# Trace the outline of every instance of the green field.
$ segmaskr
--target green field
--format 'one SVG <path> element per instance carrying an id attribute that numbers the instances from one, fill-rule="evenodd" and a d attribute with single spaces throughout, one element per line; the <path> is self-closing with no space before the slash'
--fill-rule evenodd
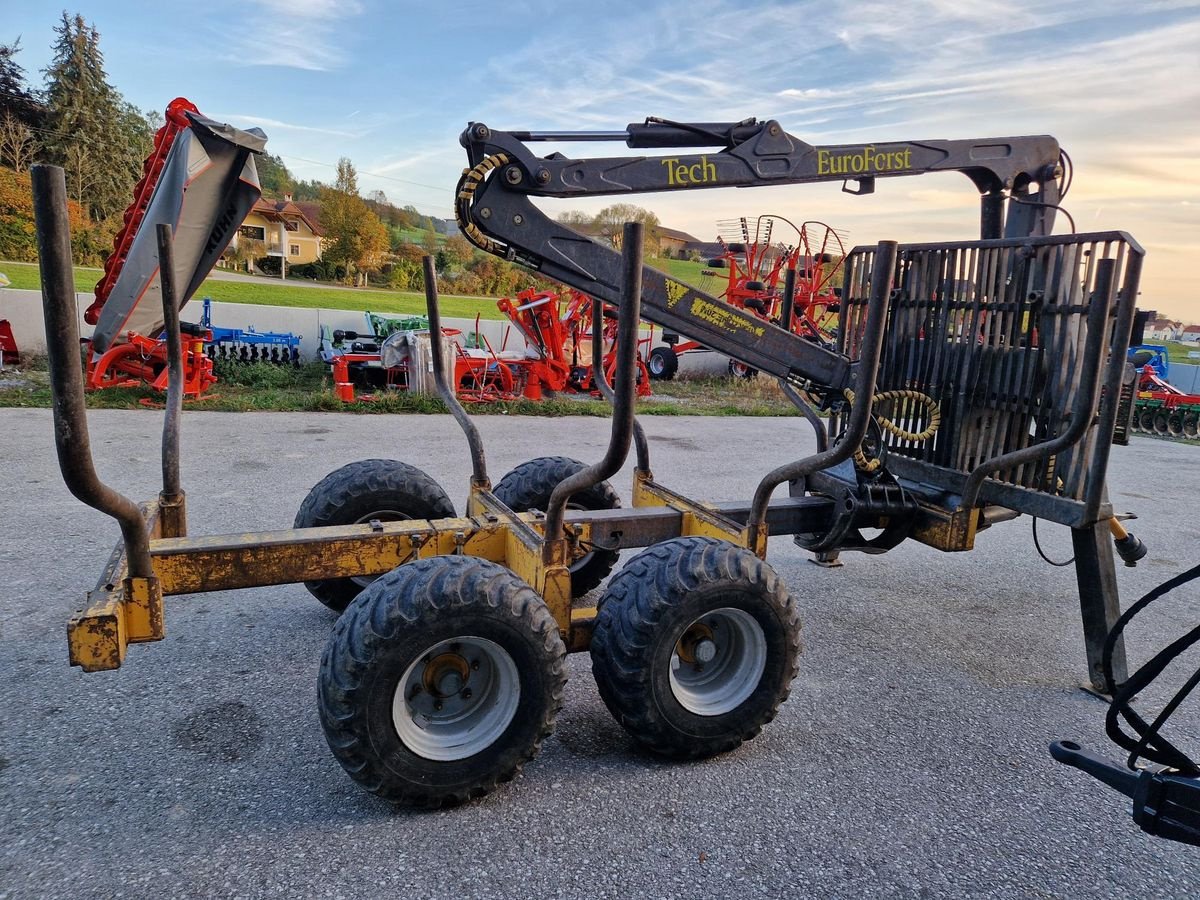
<path id="1" fill-rule="evenodd" d="M 237 281 L 208 278 L 195 296 L 197 300 L 206 296 L 224 302 L 290 307 L 338 309 L 389 313 L 424 314 L 426 306 L 423 294 L 375 289 L 353 289 L 328 286 L 316 286 L 311 283 L 300 285 L 264 278 L 259 281 Z M 474 318 L 477 313 L 484 319 L 504 320 L 493 299 L 444 295 L 440 298 L 442 315 L 456 318 Z M 0 263 L 0 270 L 11 280 L 13 289 L 40 290 L 40 274 L 35 264 L 19 263 Z M 100 269 L 75 267 L 76 290 L 82 293 L 90 292 L 102 274 Z"/>
<path id="2" fill-rule="evenodd" d="M 256 281 L 237 281 L 208 278 L 195 296 L 199 299 L 206 296 L 224 302 L 290 307 L 338 309 L 390 313 L 421 314 L 425 312 L 424 294 L 376 289 L 353 289 L 307 283 L 294 284 L 266 278 Z M 504 320 L 493 299 L 452 295 L 441 295 L 441 309 L 443 316 L 469 319 L 479 315 L 484 319 Z M 653 259 L 649 264 L 684 282 L 703 288 L 703 264 L 671 259 Z M 40 290 L 40 274 L 36 263 L 0 263 L 0 270 L 11 280 L 13 289 Z M 90 292 L 103 273 L 100 269 L 75 267 L 76 291 L 83 293 Z"/>
<path id="3" fill-rule="evenodd" d="M 1200 358 L 1189 357 L 1188 353 L 1200 353 L 1200 343 L 1164 342 L 1162 345 L 1167 347 L 1169 362 L 1175 362 L 1196 365 L 1200 365 Z"/>

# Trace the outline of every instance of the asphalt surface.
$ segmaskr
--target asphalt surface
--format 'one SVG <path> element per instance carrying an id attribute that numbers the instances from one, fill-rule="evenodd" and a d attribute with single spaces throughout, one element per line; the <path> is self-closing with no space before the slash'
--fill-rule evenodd
<path id="1" fill-rule="evenodd" d="M 397 810 L 358 789 L 329 754 L 315 712 L 316 675 L 333 617 L 299 586 L 170 598 L 165 642 L 133 647 L 120 671 L 87 675 L 66 665 L 65 621 L 97 578 L 118 529 L 68 495 L 57 473 L 48 410 L 0 410 L 4 463 L 0 547 L 0 897 L 746 897 L 1194 897 L 1200 894 L 1200 850 L 1144 836 L 1128 817 L 1126 802 L 1086 776 L 1051 761 L 1045 747 L 1063 737 L 1106 752 L 1102 703 L 1078 688 L 1085 672 L 1072 568 L 1052 569 L 1034 555 L 1027 519 L 1004 524 L 981 536 L 976 552 L 948 556 L 913 543 L 880 557 L 851 556 L 842 570 L 818 569 L 787 538 L 773 538 L 770 557 L 802 606 L 806 652 L 791 698 L 759 738 L 723 757 L 695 764 L 667 764 L 641 752 L 605 712 L 584 653 L 571 658 L 569 690 L 556 733 L 519 779 L 478 802 L 435 814 Z M 393 456 L 423 467 L 463 502 L 468 468 L 464 444 L 449 417 L 189 413 L 184 416 L 184 476 L 194 534 L 287 527 L 307 490 L 333 468 L 362 457 Z M 1196 448 L 1137 438 L 1114 452 L 1111 483 L 1117 507 L 1136 511 L 1151 554 L 1140 567 L 1118 572 L 1126 602 L 1197 561 L 1200 463 Z M 649 418 L 657 477 L 676 488 L 712 500 L 746 499 L 763 471 L 812 447 L 797 419 Z M 526 458 L 551 453 L 598 459 L 607 433 L 603 419 L 480 419 L 494 479 Z M 91 416 L 93 444 L 101 473 L 135 498 L 157 492 L 159 414 L 99 411 Z M 1147 613 L 1130 638 L 1131 657 L 1140 660 L 1200 620 L 1200 592 L 1196 586 Z M 1175 719 L 1176 734 L 1196 748 L 1200 720 L 1194 703 Z M 1060 527 L 1042 531 L 1048 553 L 1069 556 L 1069 538 Z M 628 499 L 629 469 L 613 482 Z"/>

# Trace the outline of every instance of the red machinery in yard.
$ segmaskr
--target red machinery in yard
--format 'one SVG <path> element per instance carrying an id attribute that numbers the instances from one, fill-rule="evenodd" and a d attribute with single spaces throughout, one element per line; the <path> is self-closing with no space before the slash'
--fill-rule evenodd
<path id="1" fill-rule="evenodd" d="M 727 270 L 727 284 L 719 296 L 732 306 L 749 311 L 764 320 L 780 325 L 785 280 L 790 272 L 795 281 L 795 298 L 789 331 L 828 344 L 833 340 L 838 298 L 834 283 L 841 270 L 845 251 L 840 235 L 831 226 L 815 221 L 805 221 L 798 226 L 781 215 L 764 215 L 757 218 L 752 226 L 747 217 L 719 222 L 721 254 L 708 260 L 710 268 Z M 680 341 L 678 335 L 664 331 L 664 343 L 651 351 L 647 363 L 652 378 L 667 380 L 675 376 L 681 354 L 709 349 L 697 341 Z M 777 221 L 791 228 L 795 235 L 795 244 L 771 243 Z M 730 373 L 738 377 L 753 377 L 758 371 L 732 359 L 729 365 Z"/>
<path id="2" fill-rule="evenodd" d="M 162 392 L 166 391 L 169 378 L 166 341 L 145 336 L 131 331 L 126 334 L 126 341 L 111 346 L 104 354 L 89 356 L 85 386 L 89 391 L 117 387 L 135 387 L 145 385 Z M 212 360 L 205 354 L 204 344 L 212 335 L 200 326 L 181 323 L 181 331 L 184 335 L 183 362 L 183 396 L 187 399 L 196 399 L 218 380 L 214 373 Z"/>
<path id="3" fill-rule="evenodd" d="M 591 374 L 592 353 L 602 352 L 604 370 L 611 379 L 616 367 L 616 311 L 607 307 L 603 332 L 604 347 L 594 349 L 587 322 L 594 302 L 590 296 L 573 289 L 560 292 L 531 289 L 520 292 L 514 299 L 504 298 L 496 304 L 525 338 L 528 345 L 538 356 L 520 363 L 522 395 L 528 399 L 541 399 L 544 391 L 579 393 L 598 393 Z M 653 339 L 639 339 L 637 396 L 650 396 L 649 373 L 642 359 L 642 351 Z"/>
<path id="4" fill-rule="evenodd" d="M 1140 363 L 1134 408 L 1131 418 L 1131 431 L 1175 438 L 1195 439 L 1200 436 L 1200 394 L 1188 393 L 1167 381 L 1167 355 L 1165 347 L 1144 346 L 1131 349 L 1130 356 L 1135 365 Z"/>
<path id="5" fill-rule="evenodd" d="M 357 393 L 355 371 L 370 367 L 382 372 L 384 390 L 413 390 L 428 393 L 423 379 L 428 367 L 427 350 L 423 354 L 420 341 L 412 341 L 413 348 L 394 362 L 387 344 L 400 342 L 415 332 L 398 331 L 381 339 L 381 343 L 360 343 L 357 339 L 382 336 L 340 331 L 334 333 L 335 340 L 349 339 L 355 341 L 348 352 L 335 352 L 330 357 L 335 395 L 344 402 L 372 402 L 379 396 L 373 392 Z M 493 350 L 488 340 L 479 333 L 478 316 L 473 341 L 464 341 L 461 329 L 441 328 L 442 340 L 453 349 L 453 373 L 449 373 L 458 398 L 471 402 L 492 402 L 517 399 L 520 395 L 514 369 L 524 358 L 524 353 Z M 421 333 L 426 345 L 431 338 Z"/>
<path id="6" fill-rule="evenodd" d="M 158 130 L 124 219 L 84 320 L 95 327 L 88 343 L 87 389 L 146 384 L 165 391 L 168 365 L 165 343 L 157 338 L 164 326 L 155 225 L 170 225 L 176 234 L 173 274 L 179 287 L 178 306 L 185 306 L 224 251 L 260 193 L 254 156 L 265 148 L 266 137 L 260 130 L 243 131 L 206 118 L 186 99 L 176 98 L 166 108 L 164 125 Z M 188 325 L 183 330 L 191 339 L 184 353 L 184 396 L 196 397 L 217 380 L 202 345 L 211 336 L 203 326 Z"/>
<path id="7" fill-rule="evenodd" d="M 471 402 L 510 401 L 520 399 L 538 400 L 555 393 L 598 393 L 591 376 L 592 342 L 587 325 L 593 299 L 577 290 L 559 291 L 528 289 L 511 298 L 502 298 L 496 304 L 523 338 L 524 349 L 509 350 L 507 334 L 498 351 L 482 333 L 478 316 L 473 337 L 466 340 L 459 329 L 442 328 L 448 346 L 445 358 L 453 361 L 452 383 L 460 400 Z M 399 340 L 394 334 L 381 341 L 351 345 L 350 351 L 331 355 L 335 394 L 344 402 L 373 401 L 377 394 L 356 392 L 354 368 L 367 366 L 382 370 L 385 390 L 411 390 L 416 388 L 414 361 L 408 356 L 397 362 L 389 361 L 386 344 Z M 603 331 L 603 369 L 611 374 L 616 366 L 616 318 L 607 314 Z M 650 395 L 649 375 L 639 356 L 637 396 Z M 336 331 L 333 337 L 354 340 L 381 336 Z M 648 346 L 650 337 L 639 342 Z"/>

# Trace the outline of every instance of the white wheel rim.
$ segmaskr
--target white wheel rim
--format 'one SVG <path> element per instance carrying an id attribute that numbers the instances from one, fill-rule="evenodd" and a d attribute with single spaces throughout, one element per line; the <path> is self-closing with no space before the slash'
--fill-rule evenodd
<path id="1" fill-rule="evenodd" d="M 409 666 L 398 683 L 393 700 L 393 723 L 403 744 L 417 756 L 434 761 L 457 761 L 473 756 L 494 744 L 513 721 L 520 700 L 520 684 L 516 665 L 509 653 L 493 641 L 481 637 L 463 636 L 440 642 L 430 647 Z"/>
<path id="2" fill-rule="evenodd" d="M 765 670 L 767 651 L 765 635 L 761 626 L 749 613 L 737 608 L 719 608 L 695 620 L 683 629 L 672 653 L 669 678 L 672 693 L 683 709 L 700 716 L 718 716 L 734 710 L 748 699 L 758 686 Z"/>

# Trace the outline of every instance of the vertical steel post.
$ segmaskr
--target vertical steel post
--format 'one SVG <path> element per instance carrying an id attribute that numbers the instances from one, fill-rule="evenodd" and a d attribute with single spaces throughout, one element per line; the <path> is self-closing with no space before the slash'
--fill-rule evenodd
<path id="1" fill-rule="evenodd" d="M 178 294 L 173 251 L 173 229 L 170 224 L 161 223 L 156 226 L 160 284 L 164 318 L 164 340 L 166 345 L 168 365 L 168 379 L 162 435 L 162 475 L 163 485 L 159 499 L 159 529 L 163 537 L 186 537 L 185 495 L 182 488 L 180 470 L 180 432 L 184 385 L 184 370 Z"/>
<path id="2" fill-rule="evenodd" d="M 894 241 L 880 241 L 876 248 L 871 277 L 870 296 L 853 389 L 857 398 L 851 410 L 845 432 L 831 448 L 777 468 L 766 475 L 756 488 L 747 522 L 750 535 L 750 548 L 765 552 L 766 512 L 773 492 L 783 482 L 792 481 L 837 464 L 849 458 L 862 442 L 872 417 L 873 400 L 898 253 L 898 244 Z"/>
<path id="3" fill-rule="evenodd" d="M 1126 657 L 1123 637 L 1119 637 L 1114 647 L 1112 657 L 1112 673 L 1115 684 L 1109 682 L 1105 676 L 1102 664 L 1102 654 L 1107 636 L 1121 614 L 1112 540 L 1108 522 L 1104 521 L 1090 526 L 1071 529 L 1075 561 L 1075 569 L 1083 626 L 1087 664 L 1091 685 L 1099 693 L 1111 695 L 1114 688 L 1128 678 Z"/>
<path id="4" fill-rule="evenodd" d="M 601 461 L 566 478 L 556 486 L 547 505 L 545 525 L 546 554 L 551 550 L 550 542 L 562 536 L 566 504 L 573 494 L 587 489 L 616 473 L 627 459 L 634 428 L 634 409 L 636 390 L 637 341 L 640 318 L 642 279 L 642 249 L 643 227 L 641 223 L 629 222 L 624 225 L 622 240 L 622 299 L 618 309 L 617 355 L 612 424 L 609 444 L 604 457 Z"/>
<path id="5" fill-rule="evenodd" d="M 593 298 L 592 313 L 592 367 L 593 381 L 601 394 L 609 403 L 614 403 L 614 390 L 608 382 L 603 363 L 603 301 Z M 638 471 L 648 475 L 650 471 L 648 442 L 643 428 L 635 416 L 633 423 L 633 437 Z"/>
<path id="6" fill-rule="evenodd" d="M 153 577 L 146 526 L 137 504 L 102 483 L 96 473 L 90 447 L 79 349 L 80 345 L 64 172 L 60 167 L 40 165 L 31 168 L 38 247 L 57 455 L 66 486 L 76 498 L 116 519 L 121 527 L 129 576 L 147 578 Z"/>
<path id="7" fill-rule="evenodd" d="M 785 274 L 784 290 L 781 307 L 780 322 L 781 327 L 788 331 L 792 331 L 792 320 L 794 312 L 794 308 L 796 273 L 795 267 L 796 261 L 794 256 L 792 262 L 787 268 Z"/>
<path id="8" fill-rule="evenodd" d="M 434 259 L 426 254 L 422 259 L 426 301 L 431 337 L 431 354 L 433 359 L 435 384 L 441 398 L 462 429 L 467 440 L 472 464 L 472 487 L 490 489 L 482 440 L 476 426 L 459 401 L 452 385 L 447 383 L 440 320 L 440 315 Z"/>
<path id="9" fill-rule="evenodd" d="M 164 340 L 166 345 L 168 366 L 168 383 L 165 408 L 162 454 L 163 493 L 168 496 L 180 494 L 179 443 L 179 421 L 182 408 L 183 378 L 182 342 L 180 332 L 180 318 L 177 297 L 173 250 L 173 230 L 170 224 L 157 224 L 157 235 L 159 273 L 164 319 Z"/>

